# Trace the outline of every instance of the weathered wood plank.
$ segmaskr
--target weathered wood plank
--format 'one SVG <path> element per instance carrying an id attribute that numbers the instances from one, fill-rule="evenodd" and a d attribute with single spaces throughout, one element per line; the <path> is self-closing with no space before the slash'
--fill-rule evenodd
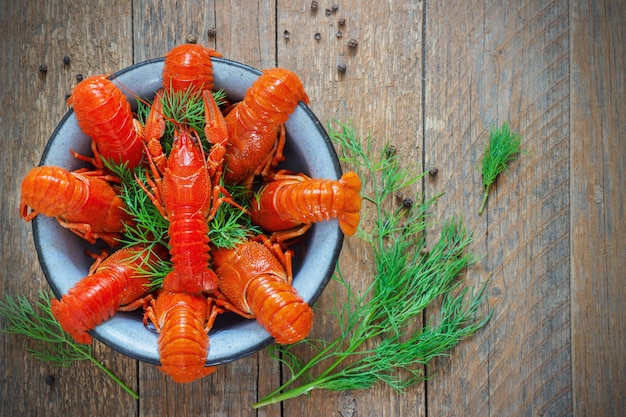
<path id="1" fill-rule="evenodd" d="M 326 13 L 325 8 L 331 8 L 332 3 L 318 2 L 317 10 L 311 10 L 311 2 L 291 1 L 279 1 L 277 26 L 278 56 L 277 66 L 293 70 L 302 79 L 310 99 L 310 106 L 324 125 L 336 119 L 344 123 L 352 121 L 356 129 L 365 136 L 371 133 L 377 153 L 387 142 L 395 145 L 405 164 L 414 165 L 419 169 L 421 162 L 421 46 L 422 2 L 373 2 L 343 1 L 335 12 Z M 378 385 L 371 390 L 355 392 L 333 392 L 315 391 L 308 397 L 303 396 L 284 403 L 284 415 L 335 415 L 348 416 L 423 415 L 425 411 L 423 385 L 418 385 L 410 390 L 407 395 L 397 395 L 387 386 Z M 346 238 L 340 262 L 343 273 L 356 289 L 362 289 L 372 281 L 369 247 L 355 237 Z M 315 321 L 311 337 L 331 340 L 338 335 L 339 329 L 331 315 L 325 313 L 333 307 L 333 292 L 337 287 L 331 282 L 317 304 Z M 350 39 L 359 41 L 355 49 L 347 46 Z M 345 74 L 338 71 L 338 64 L 346 65 Z M 345 26 L 339 26 L 339 18 L 345 18 Z M 406 195 L 417 193 L 419 184 Z"/>
<path id="2" fill-rule="evenodd" d="M 439 166 L 439 177 L 426 185 L 430 194 L 446 191 L 435 211 L 441 219 L 461 214 L 475 235 L 474 251 L 484 258 L 466 274 L 468 281 L 477 286 L 489 279 L 488 291 L 490 304 L 495 309 L 493 317 L 485 329 L 454 351 L 450 358 L 437 361 L 435 378 L 428 383 L 428 408 L 432 415 L 572 415 L 569 315 L 569 199 L 568 185 L 569 127 L 568 6 L 566 1 L 523 1 L 506 3 L 486 1 L 469 6 L 464 2 L 429 3 L 426 14 L 426 77 L 425 140 L 426 164 Z M 500 126 L 505 120 L 524 137 L 523 147 L 531 153 L 522 156 L 497 182 L 490 196 L 487 210 L 480 218 L 477 214 L 482 195 L 482 180 L 477 168 L 491 126 Z"/>
<path id="3" fill-rule="evenodd" d="M 624 26 L 626 19 L 626 3 L 622 1 L 571 1 L 571 77 L 570 81 L 571 99 L 570 193 L 572 201 L 571 209 L 572 329 L 572 359 L 574 410 L 577 415 L 618 415 L 626 409 L 625 389 L 626 385 L 626 317 L 622 309 L 626 302 L 626 288 L 623 283 L 626 260 L 624 254 L 626 226 L 626 132 L 624 103 L 626 99 L 626 34 Z"/>
<path id="4" fill-rule="evenodd" d="M 214 47 L 209 40 L 207 32 L 209 28 L 215 27 L 215 3 L 207 0 L 194 2 L 155 2 L 139 0 L 133 0 L 133 38 L 134 64 L 150 59 L 162 57 L 174 46 L 187 42 L 187 36 L 195 37 L 198 43 L 210 47 Z"/>
<path id="5" fill-rule="evenodd" d="M 475 286 L 489 279 L 488 296 L 495 313 L 487 327 L 428 370 L 433 379 L 401 396 L 380 385 L 368 392 L 320 393 L 253 411 L 250 404 L 277 387 L 285 372 L 264 352 L 220 367 L 216 373 L 191 385 L 176 385 L 151 365 L 139 364 L 96 342 L 94 354 L 143 397 L 136 402 L 90 363 L 79 363 L 62 370 L 36 361 L 24 352 L 33 343 L 15 335 L 1 334 L 0 415 L 227 415 L 231 416 L 324 415 L 617 415 L 624 407 L 626 321 L 620 309 L 626 298 L 620 275 L 626 266 L 623 259 L 625 134 L 623 124 L 625 32 L 625 1 L 580 2 L 525 0 L 510 2 L 387 2 L 370 4 L 349 0 L 327 17 L 324 2 L 312 13 L 309 1 L 247 2 L 243 12 L 240 2 L 123 2 L 1 2 L 0 73 L 0 122 L 4 133 L 0 148 L 0 215 L 3 249 L 0 258 L 0 292 L 36 300 L 39 288 L 48 288 L 34 254 L 31 227 L 18 217 L 19 186 L 25 173 L 39 162 L 46 141 L 67 108 L 65 101 L 79 74 L 111 73 L 138 61 L 162 56 L 189 34 L 233 59 L 261 69 L 282 65 L 300 74 L 311 98 L 311 107 L 324 124 L 335 117 L 344 122 L 351 118 L 358 131 L 371 134 L 380 148 L 388 141 L 396 146 L 404 161 L 439 169 L 438 177 L 424 179 L 427 195 L 445 191 L 434 211 L 439 220 L 460 213 L 476 237 L 472 250 L 484 258 L 466 273 L 468 281 Z M 490 127 L 506 120 L 524 136 L 527 153 L 497 181 L 484 216 L 477 215 L 482 189 L 477 165 Z M 341 259 L 342 269 L 358 288 L 369 280 L 367 247 L 353 238 L 347 239 Z M 323 312 L 332 306 L 333 283 L 319 302 L 313 337 L 331 338 L 338 330 Z M 346 46 L 351 37 L 360 44 L 354 51 Z M 48 387 L 43 380 L 52 373 L 56 383 Z M 39 64 L 47 64 L 47 74 L 38 73 Z M 338 28 L 338 17 L 346 18 L 346 27 Z M 347 65 L 343 75 L 336 71 L 339 63 Z M 66 54 L 72 58 L 68 67 L 61 60 Z M 216 28 L 216 36 L 208 38 L 207 29 Z"/>
<path id="6" fill-rule="evenodd" d="M 216 10 L 216 28 L 215 44 L 217 49 L 224 54 L 225 58 L 237 61 L 259 69 L 271 68 L 276 66 L 276 1 L 246 1 L 244 11 L 241 2 L 231 0 L 227 2 L 221 2 Z"/>
<path id="7" fill-rule="evenodd" d="M 23 294 L 32 302 L 38 301 L 38 289 L 49 289 L 35 255 L 31 225 L 23 222 L 18 215 L 20 184 L 27 171 L 38 164 L 46 142 L 64 113 L 68 110 L 65 101 L 76 81 L 76 74 L 90 75 L 113 71 L 130 63 L 130 21 L 124 17 L 131 11 L 127 1 L 98 1 L 78 3 L 69 1 L 49 2 L 19 2 L 1 2 L 0 7 L 0 25 L 3 29 L 0 39 L 0 75 L 3 87 L 0 91 L 0 122 L 3 132 L 0 156 L 0 169 L 2 173 L 0 209 L 2 249 L 0 265 L 0 293 L 15 296 Z M 137 402 L 89 362 L 74 363 L 70 368 L 57 368 L 49 364 L 39 362 L 26 353 L 25 349 L 35 347 L 32 342 L 22 337 L 1 333 L 0 338 L 2 353 L 0 357 L 1 376 L 0 415 L 30 415 L 47 416 L 70 415 L 94 415 L 97 411 L 109 415 L 123 415 L 137 410 Z M 96 342 L 93 354 L 136 390 L 136 363 L 116 353 Z M 55 383 L 49 387 L 44 381 L 47 375 L 54 375 Z M 48 67 L 45 74 L 37 70 L 42 63 Z M 69 66 L 63 63 L 64 55 L 72 58 Z"/>

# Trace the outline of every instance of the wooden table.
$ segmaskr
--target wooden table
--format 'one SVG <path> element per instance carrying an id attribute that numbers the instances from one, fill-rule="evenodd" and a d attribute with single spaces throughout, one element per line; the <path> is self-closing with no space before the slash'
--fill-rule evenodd
<path id="1" fill-rule="evenodd" d="M 96 342 L 95 355 L 142 396 L 137 402 L 88 362 L 61 369 L 36 361 L 24 351 L 33 343 L 15 335 L 0 334 L 1 415 L 280 416 L 558 416 L 616 416 L 626 409 L 626 287 L 625 283 L 626 181 L 626 58 L 626 1 L 537 0 L 494 2 L 392 0 L 385 2 L 346 0 L 327 16 L 331 3 L 320 2 L 316 12 L 309 1 L 182 2 L 134 0 L 62 1 L 24 0 L 0 3 L 1 142 L 0 146 L 2 243 L 0 292 L 35 300 L 39 289 L 48 288 L 35 255 L 31 227 L 18 216 L 19 186 L 26 172 L 38 164 L 46 142 L 68 107 L 65 102 L 79 74 L 111 73 L 137 62 L 161 56 L 191 35 L 229 58 L 257 68 L 287 67 L 301 76 L 311 100 L 311 107 L 322 122 L 351 120 L 359 133 L 372 135 L 377 145 L 394 144 L 404 164 L 426 169 L 437 166 L 439 174 L 407 192 L 423 192 L 428 196 L 445 191 L 433 211 L 437 220 L 461 214 L 476 238 L 471 248 L 482 260 L 465 274 L 470 286 L 488 281 L 488 301 L 495 313 L 485 328 L 427 369 L 432 379 L 399 395 L 382 385 L 365 392 L 319 392 L 255 411 L 250 404 L 278 386 L 284 374 L 265 351 L 223 366 L 215 374 L 189 385 L 177 385 L 151 366 L 131 360 Z M 497 182 L 483 216 L 477 214 L 483 188 L 477 165 L 490 128 L 506 121 L 523 136 L 525 153 Z M 357 284 L 368 282 L 364 243 L 347 238 L 341 257 L 344 272 Z M 329 337 L 335 330 L 330 316 L 318 313 L 312 336 Z M 332 306 L 332 283 L 316 307 L 320 313 Z M 45 385 L 46 375 L 55 375 L 54 385 Z M 348 48 L 349 39 L 358 39 L 358 48 Z M 343 75 L 336 69 L 341 62 L 347 67 Z"/>

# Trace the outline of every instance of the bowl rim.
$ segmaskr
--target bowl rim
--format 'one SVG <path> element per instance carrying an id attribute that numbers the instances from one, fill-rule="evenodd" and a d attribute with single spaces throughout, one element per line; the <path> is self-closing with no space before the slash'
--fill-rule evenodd
<path id="1" fill-rule="evenodd" d="M 241 328 L 217 330 L 221 333 L 209 332 L 210 346 L 206 362 L 207 366 L 230 362 L 257 352 L 273 342 L 273 338 L 254 320 L 249 320 Z M 147 341 L 135 334 L 136 326 L 132 331 L 126 328 L 136 322 L 131 313 L 118 313 L 91 331 L 91 335 L 109 347 L 125 355 L 140 361 L 155 364 L 160 364 L 156 343 L 151 347 L 145 346 L 138 350 L 136 345 Z M 327 285 L 334 271 L 343 243 L 344 236 L 335 219 L 325 222 L 315 223 L 307 233 L 312 235 L 313 243 L 330 241 L 331 245 L 327 247 L 325 252 L 331 256 L 322 268 L 316 264 L 306 270 L 324 274 L 323 278 L 314 290 L 302 296 L 311 306 L 315 303 Z M 313 134 L 323 138 L 324 149 L 319 149 L 320 143 L 316 143 L 315 153 L 330 159 L 330 166 L 326 167 L 332 174 L 324 176 L 329 179 L 338 179 L 342 174 L 342 169 L 336 152 L 326 131 L 315 115 L 307 105 L 301 102 L 286 124 L 288 140 L 292 130 L 298 131 L 307 128 L 316 130 Z M 52 245 L 44 243 L 43 236 L 60 228 L 55 219 L 38 216 L 32 221 L 33 234 L 36 252 L 43 272 L 46 279 L 56 297 L 66 293 L 54 279 L 52 256 L 48 248 Z M 222 58 L 212 58 L 216 89 L 230 77 L 220 72 L 226 69 L 236 71 L 245 78 L 255 79 L 263 72 L 242 63 Z M 164 57 L 139 62 L 113 74 L 108 78 L 122 83 L 122 89 L 130 100 L 133 94 L 123 90 L 129 76 L 141 71 L 162 69 Z M 54 140 L 69 123 L 75 123 L 74 110 L 70 108 L 58 123 L 45 146 L 39 165 L 50 165 L 51 153 L 54 148 Z M 231 332 L 244 331 L 248 343 L 220 346 L 220 342 L 233 337 Z M 298 284 L 303 284 L 306 277 L 301 276 L 305 265 L 301 265 L 301 270 L 296 273 L 294 265 L 294 287 L 300 291 Z M 156 332 L 147 332 L 153 335 L 146 336 L 150 342 L 156 339 Z M 298 123 L 305 123 L 305 128 L 298 126 L 293 122 L 297 117 Z M 128 345 L 130 336 L 136 343 Z M 88 247 L 87 242 L 80 242 Z"/>

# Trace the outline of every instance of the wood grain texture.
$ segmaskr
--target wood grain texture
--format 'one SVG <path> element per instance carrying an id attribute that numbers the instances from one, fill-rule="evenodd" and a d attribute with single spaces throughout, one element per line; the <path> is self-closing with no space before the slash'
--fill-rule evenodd
<path id="1" fill-rule="evenodd" d="M 341 2 L 336 11 L 327 14 L 325 10 L 333 4 L 320 2 L 317 10 L 312 10 L 308 1 L 279 1 L 277 23 L 278 43 L 277 66 L 294 70 L 302 80 L 311 100 L 310 106 L 324 126 L 336 119 L 343 123 L 352 122 L 355 128 L 364 138 L 369 134 L 373 138 L 375 153 L 388 144 L 394 144 L 404 163 L 421 169 L 421 109 L 422 3 L 398 1 L 362 3 L 354 0 Z M 388 387 L 381 384 L 366 392 L 343 392 L 313 391 L 309 397 L 301 397 L 284 403 L 284 415 L 315 416 L 319 415 L 364 416 L 424 415 L 423 385 L 417 385 L 405 395 L 397 395 Z M 372 281 L 369 246 L 355 237 L 345 239 L 340 264 L 347 279 L 358 291 L 363 289 Z M 311 336 L 331 340 L 338 335 L 339 329 L 332 316 L 324 313 L 332 308 L 335 285 L 331 282 L 316 306 L 316 315 Z M 354 39 L 359 43 L 355 49 L 348 46 L 350 39 Z M 340 73 L 337 68 L 340 63 L 346 66 L 346 73 Z M 406 190 L 407 195 L 414 195 L 419 189 Z M 345 26 L 339 26 L 339 18 L 345 18 Z M 365 215 L 364 224 L 369 221 Z"/>
<path id="2" fill-rule="evenodd" d="M 626 300 L 625 272 L 626 198 L 626 112 L 623 107 L 626 100 L 626 36 L 626 3 L 622 1 L 572 2 L 571 15 L 571 131 L 570 164 L 571 226 L 572 356 L 574 410 L 577 415 L 620 415 L 626 408 L 625 386 L 626 382 L 626 337 L 626 317 L 623 310 Z"/>
<path id="3" fill-rule="evenodd" d="M 4 139 L 0 143 L 0 219 L 1 225 L 0 294 L 25 295 L 34 302 L 38 290 L 48 288 L 34 253 L 31 227 L 18 217 L 19 187 L 24 174 L 39 162 L 45 143 L 68 107 L 65 102 L 79 74 L 111 73 L 137 62 L 161 56 L 190 35 L 229 58 L 262 69 L 279 66 L 294 70 L 303 81 L 320 122 L 352 120 L 357 131 L 373 137 L 376 148 L 394 144 L 403 162 L 419 170 L 437 166 L 439 173 L 405 193 L 444 194 L 432 211 L 438 221 L 460 214 L 475 240 L 470 250 L 482 259 L 464 275 L 470 286 L 488 282 L 487 295 L 495 315 L 484 329 L 427 369 L 431 379 L 401 395 L 382 385 L 360 392 L 318 392 L 254 411 L 250 405 L 280 385 L 288 373 L 264 351 L 219 368 L 216 373 L 192 384 L 176 385 L 153 366 L 133 361 L 96 342 L 94 354 L 142 396 L 137 402 L 91 364 L 83 361 L 63 370 L 38 362 L 24 352 L 34 344 L 21 337 L 0 333 L 0 415 L 264 416 L 613 416 L 626 409 L 626 335 L 624 271 L 626 131 L 624 127 L 626 20 L 625 0 L 410 1 L 364 2 L 345 0 L 334 13 L 324 13 L 333 4 L 320 2 L 313 12 L 310 0 L 202 1 L 90 0 L 79 3 L 64 0 L 0 2 L 0 122 Z M 523 136 L 525 153 L 496 181 L 484 215 L 477 216 L 483 189 L 478 166 L 490 128 L 506 121 Z M 356 288 L 363 288 L 371 277 L 369 249 L 355 238 L 348 238 L 340 259 L 342 270 Z M 327 311 L 333 304 L 332 282 L 317 304 L 312 337 L 333 338 L 338 330 Z M 43 381 L 52 373 L 57 381 L 50 387 Z M 358 40 L 358 48 L 347 47 L 351 38 Z M 42 63 L 48 65 L 46 74 L 37 71 Z M 340 62 L 347 66 L 344 74 L 337 71 Z M 69 66 L 62 63 L 65 55 L 72 59 Z M 437 312 L 430 308 L 426 320 Z"/>
<path id="4" fill-rule="evenodd" d="M 134 63 L 142 62 L 149 59 L 163 57 L 174 46 L 187 42 L 187 36 L 195 37 L 198 43 L 210 47 L 207 33 L 208 29 L 215 26 L 215 6 L 213 1 L 166 2 L 157 2 L 142 0 L 132 0 L 133 54 Z"/>
<path id="5" fill-rule="evenodd" d="M 1 47 L 0 64 L 3 88 L 0 92 L 0 122 L 3 134 L 0 156 L 0 168 L 2 172 L 0 206 L 2 252 L 0 266 L 0 294 L 15 297 L 23 294 L 33 303 L 38 301 L 38 289 L 49 289 L 36 259 L 31 226 L 20 219 L 18 210 L 20 184 L 26 172 L 39 163 L 44 146 L 59 120 L 68 109 L 64 101 L 76 82 L 76 74 L 90 75 L 113 71 L 130 64 L 130 21 L 114 19 L 105 27 L 95 23 L 110 19 L 110 8 L 123 15 L 130 11 L 126 1 L 76 3 L 69 1 L 39 2 L 0 2 Z M 97 409 L 101 413 L 115 415 L 121 410 L 132 413 L 137 411 L 137 402 L 89 362 L 74 363 L 70 368 L 57 368 L 49 364 L 39 362 L 25 353 L 25 349 L 35 347 L 32 341 L 19 336 L 0 334 L 2 350 L 0 357 L 1 376 L 0 415 L 47 416 L 95 414 Z M 137 389 L 136 362 L 95 342 L 94 355 L 133 388 Z M 45 385 L 45 377 L 53 374 L 56 382 L 51 386 Z M 63 64 L 64 55 L 71 58 L 70 66 Z M 48 67 L 44 74 L 38 70 L 43 63 Z"/>
<path id="6" fill-rule="evenodd" d="M 527 1 L 507 3 L 485 1 L 468 8 L 465 3 L 429 4 L 426 15 L 426 123 L 425 146 L 427 164 L 440 166 L 436 181 L 427 183 L 430 193 L 446 191 L 436 209 L 441 219 L 461 215 L 476 235 L 473 250 L 483 259 L 467 272 L 467 280 L 477 286 L 488 280 L 489 301 L 495 313 L 485 329 L 454 351 L 450 358 L 436 361 L 436 376 L 428 385 L 428 411 L 436 415 L 568 415 L 572 414 L 569 289 L 569 176 L 568 5 L 562 1 Z M 477 215 L 482 195 L 482 179 L 477 168 L 491 127 L 506 122 L 524 138 L 522 147 L 527 151 L 497 181 L 490 195 L 487 211 L 481 216 Z"/>

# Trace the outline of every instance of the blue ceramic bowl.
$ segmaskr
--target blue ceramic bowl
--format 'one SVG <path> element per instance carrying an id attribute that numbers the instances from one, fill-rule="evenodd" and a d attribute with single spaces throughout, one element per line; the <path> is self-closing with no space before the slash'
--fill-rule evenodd
<path id="1" fill-rule="evenodd" d="M 63 296 L 77 281 L 86 276 L 93 259 L 85 255 L 85 249 L 96 253 L 105 244 L 100 242 L 92 246 L 69 231 L 59 226 L 55 219 L 38 216 L 33 221 L 34 240 L 39 260 L 48 282 L 57 297 Z M 325 130 L 316 117 L 306 105 L 301 103 L 286 123 L 287 139 L 285 150 L 286 159 L 281 166 L 316 178 L 337 179 L 342 175 L 337 156 Z M 295 248 L 293 285 L 304 299 L 311 304 L 317 300 L 332 275 L 343 241 L 343 236 L 336 221 L 316 223 L 307 233 L 305 238 Z M 274 340 L 255 320 L 246 320 L 229 312 L 218 317 L 210 334 L 210 348 L 206 363 L 212 365 L 233 361 L 262 349 Z M 158 336 L 154 329 L 143 325 L 141 311 L 126 313 L 119 312 L 91 332 L 93 336 L 113 349 L 140 361 L 159 364 L 157 341 Z M 61 166 L 72 171 L 84 165 L 70 155 L 70 148 L 82 154 L 90 154 L 90 139 L 79 129 L 73 110 L 69 110 L 53 133 L 44 151 L 40 164 Z M 215 89 L 224 89 L 231 102 L 241 100 L 252 82 L 262 73 L 258 70 L 230 60 L 213 58 Z M 153 99 L 156 90 L 161 87 L 161 77 L 164 62 L 162 58 L 139 63 L 113 75 L 112 79 L 133 90 L 134 94 L 147 99 Z M 126 94 L 132 104 L 136 101 L 132 95 Z"/>

